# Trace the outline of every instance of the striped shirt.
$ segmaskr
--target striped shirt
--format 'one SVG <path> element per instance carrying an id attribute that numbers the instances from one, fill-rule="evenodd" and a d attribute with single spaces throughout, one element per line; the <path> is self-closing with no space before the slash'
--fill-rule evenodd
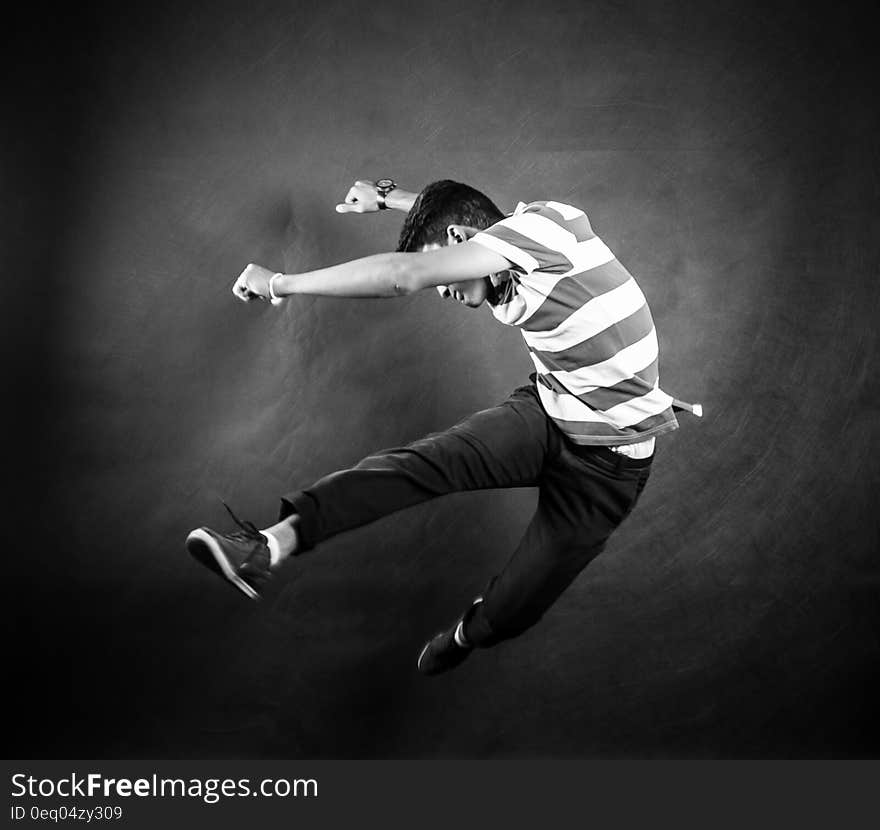
<path id="1" fill-rule="evenodd" d="M 503 323 L 519 327 L 537 372 L 537 389 L 544 409 L 566 436 L 578 444 L 617 446 L 651 442 L 653 437 L 677 428 L 678 424 L 672 408 L 673 398 L 659 388 L 658 343 L 653 320 L 644 295 L 634 279 L 593 231 L 584 211 L 554 201 L 520 203 L 513 214 L 474 236 L 471 240 L 504 256 L 513 264 L 491 305 L 494 316 Z"/>

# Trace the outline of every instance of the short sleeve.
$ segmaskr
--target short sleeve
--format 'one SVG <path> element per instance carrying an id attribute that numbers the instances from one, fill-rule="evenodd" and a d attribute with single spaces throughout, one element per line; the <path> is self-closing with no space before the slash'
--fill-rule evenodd
<path id="1" fill-rule="evenodd" d="M 573 268 L 572 262 L 568 255 L 579 241 L 578 236 L 570 227 L 571 223 L 560 210 L 549 206 L 554 203 L 534 202 L 527 205 L 521 203 L 513 214 L 475 235 L 471 240 L 505 257 L 525 275 L 540 271 L 547 273 L 565 273 Z M 586 217 L 582 211 L 578 212 L 586 224 Z"/>

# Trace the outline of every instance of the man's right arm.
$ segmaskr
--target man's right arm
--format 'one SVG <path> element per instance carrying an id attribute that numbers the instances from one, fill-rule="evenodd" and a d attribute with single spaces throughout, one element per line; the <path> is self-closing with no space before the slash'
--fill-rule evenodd
<path id="1" fill-rule="evenodd" d="M 385 199 L 387 207 L 396 210 L 407 213 L 409 212 L 418 196 L 418 193 L 409 192 L 397 187 L 388 194 Z"/>
<path id="2" fill-rule="evenodd" d="M 348 192 L 343 203 L 337 205 L 335 210 L 339 213 L 361 213 L 376 212 L 380 211 L 375 183 L 369 180 L 357 180 Z M 409 192 L 398 186 L 388 193 L 385 199 L 386 207 L 406 213 L 411 209 L 419 193 Z"/>

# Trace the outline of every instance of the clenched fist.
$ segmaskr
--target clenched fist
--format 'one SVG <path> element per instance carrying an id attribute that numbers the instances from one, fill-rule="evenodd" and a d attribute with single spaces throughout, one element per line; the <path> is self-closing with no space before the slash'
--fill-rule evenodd
<path id="1" fill-rule="evenodd" d="M 375 212 L 380 209 L 378 204 L 377 193 L 374 182 L 367 180 L 358 180 L 349 190 L 343 203 L 336 205 L 336 212 L 345 213 L 353 212 L 358 213 Z"/>
<path id="2" fill-rule="evenodd" d="M 276 273 L 251 262 L 243 271 L 234 284 L 232 290 L 234 295 L 245 303 L 255 299 L 270 300 L 269 281 Z"/>

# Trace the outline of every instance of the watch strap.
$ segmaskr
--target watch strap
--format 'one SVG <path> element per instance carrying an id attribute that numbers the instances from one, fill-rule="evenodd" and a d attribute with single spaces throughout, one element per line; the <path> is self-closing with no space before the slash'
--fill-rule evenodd
<path id="1" fill-rule="evenodd" d="M 386 202 L 386 196 L 398 186 L 392 179 L 386 178 L 382 178 L 377 181 L 375 186 L 377 195 L 377 202 L 380 210 L 388 209 L 388 206 Z"/>

